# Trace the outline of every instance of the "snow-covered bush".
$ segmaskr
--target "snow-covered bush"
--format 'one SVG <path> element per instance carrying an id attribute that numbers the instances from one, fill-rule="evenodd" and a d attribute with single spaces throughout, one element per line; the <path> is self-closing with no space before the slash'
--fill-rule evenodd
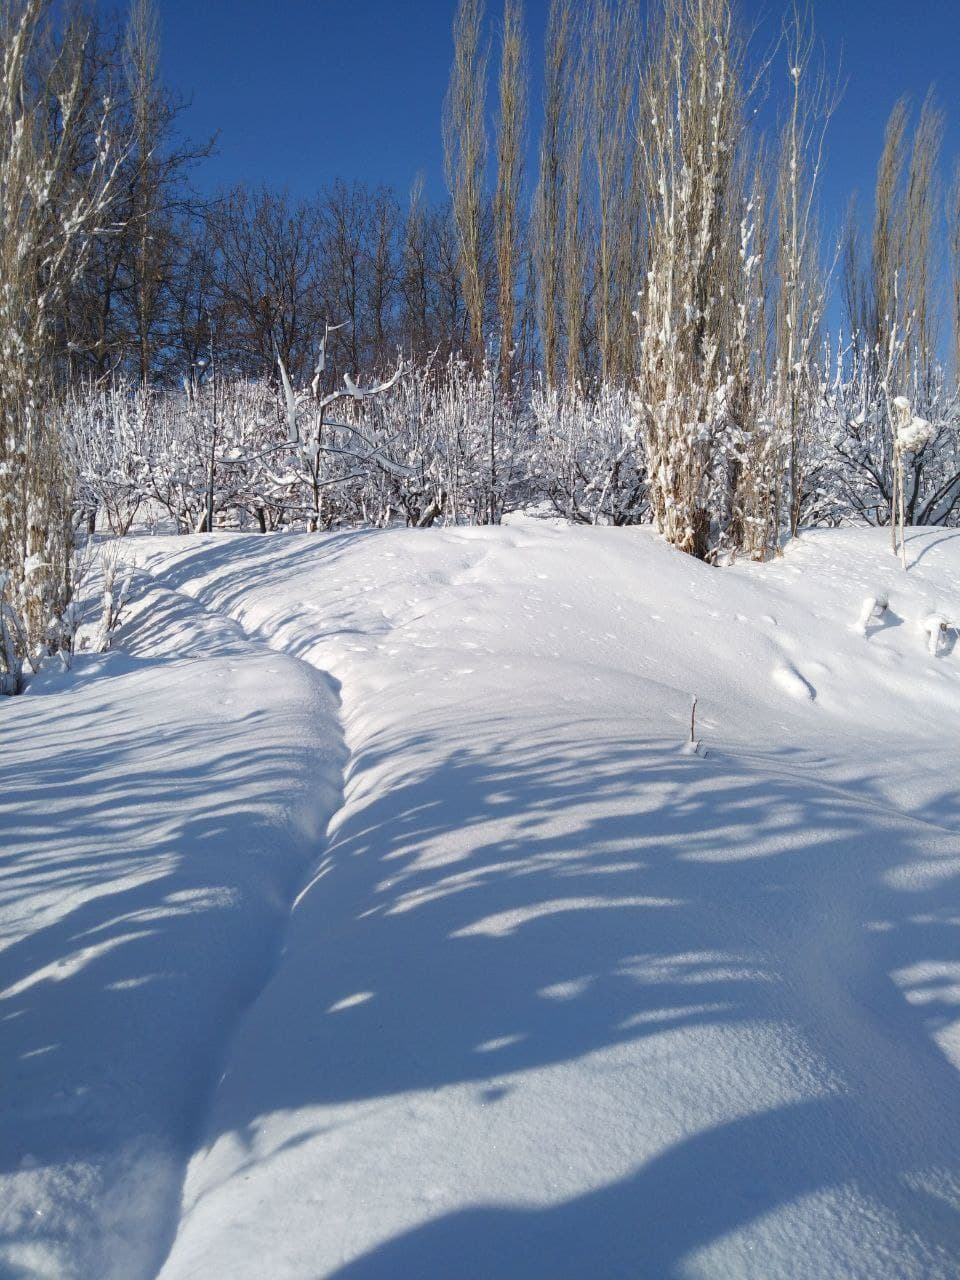
<path id="1" fill-rule="evenodd" d="M 120 537 L 128 532 L 147 494 L 148 466 L 154 443 L 156 398 L 140 387 L 133 387 L 121 381 L 109 390 L 93 387 L 73 389 L 59 408 L 60 426 L 75 468 L 75 504 L 91 533 L 101 512 L 111 533 Z"/>
<path id="2" fill-rule="evenodd" d="M 819 389 L 814 399 L 804 445 L 804 486 L 802 505 L 803 523 L 833 525 L 854 519 L 876 526 L 890 524 L 894 505 L 897 451 L 900 455 L 904 488 L 904 521 L 906 525 L 955 524 L 960 514 L 960 403 L 941 366 L 933 365 L 929 381 L 913 376 L 908 387 L 912 395 L 893 398 L 888 408 L 876 353 L 865 352 L 856 341 L 822 358 Z M 896 419 L 892 425 L 888 417 L 891 408 Z"/>
<path id="3" fill-rule="evenodd" d="M 875 595 L 869 595 L 864 598 L 860 612 L 853 629 L 863 634 L 872 621 L 882 621 L 889 607 L 889 600 L 885 593 L 880 592 Z"/>
<path id="4" fill-rule="evenodd" d="M 927 637 L 928 652 L 933 656 L 938 656 L 945 641 L 949 625 L 947 618 L 942 613 L 934 612 L 925 617 L 922 621 L 922 628 Z"/>
<path id="5" fill-rule="evenodd" d="M 465 361 L 452 358 L 414 368 L 364 389 L 351 380 L 338 386 L 300 388 L 207 372 L 184 388 L 142 390 L 121 381 L 106 389 L 89 387 L 72 392 L 56 418 L 76 470 L 73 523 L 89 524 L 94 514 L 115 534 L 124 534 L 144 505 L 166 511 L 179 532 L 221 527 L 326 529 L 354 524 L 491 522 L 520 507 L 546 507 L 575 522 L 618 525 L 651 520 L 644 405 L 635 391 L 606 384 L 594 390 L 548 390 L 540 384 L 504 395 L 494 363 L 476 371 Z M 801 525 L 890 522 L 895 454 L 884 396 L 873 367 L 848 348 L 825 354 L 809 387 L 810 415 L 797 442 Z M 706 403 L 706 417 L 693 434 L 709 441 L 700 463 L 697 505 L 708 555 L 767 554 L 788 522 L 786 441 L 775 407 L 772 380 L 757 375 L 728 373 Z M 915 413 L 908 402 L 902 457 L 907 525 L 955 521 L 960 507 L 960 412 L 939 370 Z M 51 597 L 46 617 L 60 616 L 63 602 Z"/>
<path id="6" fill-rule="evenodd" d="M 97 652 L 105 652 L 111 647 L 111 637 L 120 625 L 124 608 L 127 602 L 132 581 L 133 570 L 120 554 L 115 543 L 110 545 L 110 549 L 102 554 L 99 567 L 102 579 L 100 598 L 100 616 L 93 642 L 93 649 Z"/>
<path id="7" fill-rule="evenodd" d="M 547 497 L 558 514 L 581 523 L 626 525 L 649 518 L 642 443 L 638 436 L 639 418 L 632 395 L 621 387 L 604 386 L 592 397 L 579 388 L 569 392 L 537 387 L 532 395 L 531 408 L 535 432 L 531 454 L 532 482 Z"/>
<path id="8" fill-rule="evenodd" d="M 241 527 L 322 529 L 345 523 L 387 523 L 396 518 L 420 527 L 438 520 L 490 523 L 538 493 L 531 458 L 536 424 L 531 414 L 501 394 L 494 365 L 476 373 L 464 362 L 453 358 L 439 369 L 432 364 L 362 387 L 348 377 L 340 386 L 321 389 L 322 361 L 311 386 L 295 391 L 282 368 L 280 384 L 207 375 L 200 383 L 178 390 L 145 392 L 120 382 L 108 389 L 76 392 L 62 412 L 64 431 L 78 468 L 77 512 L 105 511 L 112 531 L 124 534 L 141 503 L 150 500 L 169 512 L 178 531 L 187 532 L 222 524 Z"/>

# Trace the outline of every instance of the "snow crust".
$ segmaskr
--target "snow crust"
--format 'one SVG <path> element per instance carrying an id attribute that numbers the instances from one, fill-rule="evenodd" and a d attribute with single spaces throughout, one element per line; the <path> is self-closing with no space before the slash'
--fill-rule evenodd
<path id="1" fill-rule="evenodd" d="M 570 529 L 521 519 L 504 528 L 137 540 L 136 616 L 115 651 L 0 708 L 4 1048 L 14 1086 L 4 1097 L 0 1264 L 13 1274 L 274 1277 L 950 1277 L 960 1270 L 960 792 L 957 787 L 960 664 L 955 629 L 929 654 L 924 618 L 960 614 L 960 533 L 909 531 L 904 575 L 878 530 L 805 533 L 778 562 L 716 570 L 678 556 L 646 530 Z M 693 693 L 703 756 L 685 752 Z M 889 606 L 863 617 L 865 596 Z"/>

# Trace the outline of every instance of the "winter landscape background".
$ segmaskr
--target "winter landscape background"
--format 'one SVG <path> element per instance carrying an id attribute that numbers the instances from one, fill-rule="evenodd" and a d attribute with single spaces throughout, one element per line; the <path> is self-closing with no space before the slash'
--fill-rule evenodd
<path id="1" fill-rule="evenodd" d="M 39 0 L 0 0 L 0 897 L 0 1276 L 55 1277 L 339 1276 L 952 1277 L 960 1271 L 959 762 L 954 727 L 960 707 L 960 193 L 951 98 L 925 79 L 960 53 L 960 23 L 931 2 L 929 68 L 891 28 L 881 71 L 875 29 L 842 62 L 833 10 L 692 0 L 428 4 L 404 38 L 434 19 L 421 67 L 398 64 L 382 98 L 336 111 L 336 138 L 314 182 L 256 183 L 291 143 L 236 158 L 236 126 L 250 106 L 223 98 L 224 144 L 191 130 L 212 108 L 177 97 L 195 24 L 177 2 L 86 9 Z M 441 54 L 449 75 L 429 146 L 410 141 L 410 187 L 380 186 L 368 156 L 332 173 L 404 84 L 415 120 Z M 370 0 L 371 48 L 335 44 L 345 17 L 310 9 L 311 30 L 364 82 L 392 19 Z M 876 182 L 856 198 L 830 142 L 853 97 Z M 278 113 L 302 92 L 298 47 L 280 84 L 263 61 Z"/>

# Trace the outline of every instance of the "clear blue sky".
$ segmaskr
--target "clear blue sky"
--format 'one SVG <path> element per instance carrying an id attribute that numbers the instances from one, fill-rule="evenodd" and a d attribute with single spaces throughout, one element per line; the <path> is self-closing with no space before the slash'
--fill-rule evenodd
<path id="1" fill-rule="evenodd" d="M 184 0 L 157 0 L 163 36 L 163 70 L 169 85 L 192 100 L 183 125 L 196 138 L 219 132 L 218 154 L 203 164 L 196 178 L 205 192 L 242 181 L 287 188 L 294 195 L 310 195 L 337 177 L 389 183 L 403 197 L 418 171 L 423 173 L 429 197 L 444 195 L 439 116 L 449 68 L 454 0 Z M 814 0 L 816 23 L 832 65 L 841 65 L 846 89 L 829 134 L 824 208 L 828 229 L 838 225 L 854 188 L 868 208 L 885 121 L 896 98 L 906 91 L 918 104 L 933 81 L 948 115 L 945 172 L 960 155 L 960 0 Z M 760 46 L 779 30 L 783 3 L 744 0 L 745 16 L 761 22 Z M 534 69 L 537 74 L 548 0 L 526 0 L 527 23 Z M 499 12 L 498 0 L 488 0 L 489 14 Z"/>

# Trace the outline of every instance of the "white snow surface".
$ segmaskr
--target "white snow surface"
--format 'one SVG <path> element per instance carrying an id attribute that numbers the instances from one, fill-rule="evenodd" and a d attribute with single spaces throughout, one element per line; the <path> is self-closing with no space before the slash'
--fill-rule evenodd
<path id="1" fill-rule="evenodd" d="M 122 1278 L 691 1277 L 911 1279 L 960 1275 L 960 650 L 951 627 L 936 657 L 928 652 L 924 618 L 960 619 L 960 531 L 908 531 L 905 575 L 881 530 L 807 532 L 775 563 L 714 569 L 677 555 L 647 530 L 580 529 L 521 519 L 501 528 L 127 540 L 138 564 L 120 648 L 0 704 L 0 1275 Z M 863 598 L 886 596 L 890 608 L 860 627 Z M 701 754 L 685 751 L 694 693 Z"/>

